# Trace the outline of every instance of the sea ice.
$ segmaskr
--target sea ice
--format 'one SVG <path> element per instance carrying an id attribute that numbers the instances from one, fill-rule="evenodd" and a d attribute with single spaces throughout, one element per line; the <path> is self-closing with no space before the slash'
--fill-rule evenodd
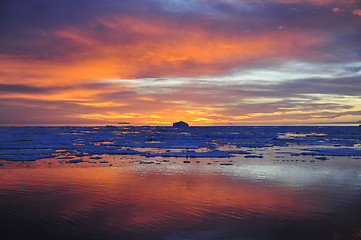
<path id="1" fill-rule="evenodd" d="M 210 158 L 214 157 L 221 158 L 227 158 L 232 157 L 235 155 L 231 155 L 229 151 L 212 150 L 214 151 L 204 152 L 188 151 L 178 152 L 174 152 L 156 153 L 152 153 L 144 154 L 144 156 L 149 157 L 178 157 L 203 158 Z"/>
<path id="2" fill-rule="evenodd" d="M 12 155 L 6 156 L 8 155 L 0 156 L 1 160 L 2 159 L 9 161 L 34 161 L 39 159 L 48 158 L 53 158 L 56 156 L 52 155 L 27 155 L 15 154 L 17 155 Z"/>
<path id="3" fill-rule="evenodd" d="M 75 160 L 70 160 L 65 163 L 76 163 L 85 162 L 81 159 L 73 159 Z"/>
<path id="4" fill-rule="evenodd" d="M 75 157 L 71 156 L 67 156 L 63 157 L 57 157 L 57 159 L 72 159 Z"/>
<path id="5" fill-rule="evenodd" d="M 107 154 L 114 155 L 136 155 L 150 157 L 224 158 L 235 157 L 239 154 L 247 154 L 246 158 L 257 157 L 261 158 L 260 151 L 274 151 L 274 154 L 285 154 L 283 147 L 288 151 L 287 146 L 299 149 L 303 148 L 301 153 L 305 155 L 354 156 L 361 156 L 361 149 L 356 147 L 361 146 L 360 127 L 221 127 L 191 127 L 183 128 L 143 126 L 139 127 L 127 126 L 117 127 L 0 127 L 0 159 L 12 161 L 33 161 L 43 158 L 72 159 L 78 157 Z M 286 153 L 292 156 L 300 155 L 299 151 Z M 272 150 L 276 145 L 278 150 Z M 138 149 L 147 149 L 143 151 Z"/>
<path id="6" fill-rule="evenodd" d="M 311 151 L 309 152 L 303 152 L 300 154 L 305 155 L 319 155 L 338 156 L 361 156 L 361 149 L 359 148 L 307 148 L 302 150 Z"/>
<path id="7" fill-rule="evenodd" d="M 261 155 L 247 155 L 243 157 L 247 158 L 263 158 L 263 156 Z"/>

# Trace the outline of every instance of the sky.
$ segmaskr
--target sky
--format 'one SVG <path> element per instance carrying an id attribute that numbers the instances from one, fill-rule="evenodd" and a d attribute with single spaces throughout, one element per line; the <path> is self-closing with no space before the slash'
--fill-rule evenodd
<path id="1" fill-rule="evenodd" d="M 192 125 L 278 125 L 336 123 L 358 123 L 361 119 L 361 0 L 119 0 L 1 0 L 0 8 L 0 125 L 100 125 L 124 123 L 135 125 L 167 125 L 182 120 Z"/>

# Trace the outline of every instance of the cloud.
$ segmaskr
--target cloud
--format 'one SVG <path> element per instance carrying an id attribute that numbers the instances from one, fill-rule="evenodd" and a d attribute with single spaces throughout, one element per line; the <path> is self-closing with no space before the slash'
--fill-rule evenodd
<path id="1" fill-rule="evenodd" d="M 25 93 L 40 93 L 44 92 L 44 89 L 37 87 L 30 86 L 19 84 L 0 84 L 0 92 L 8 92 Z"/>
<path id="2" fill-rule="evenodd" d="M 102 1 L 68 0 L 54 2 L 29 0 L 20 2 L 2 1 L 0 9 L 0 87 L 1 115 L 7 115 L 0 124 L 21 123 L 73 123 L 130 122 L 139 124 L 177 121 L 179 116 L 194 123 L 207 124 L 253 121 L 309 121 L 321 117 L 347 120 L 352 117 L 356 118 L 359 110 L 360 76 L 359 60 L 361 55 L 359 25 L 357 21 L 359 8 L 356 1 L 320 0 L 316 1 L 284 0 L 224 1 L 202 0 L 177 1 L 147 0 Z M 40 115 L 47 115 L 41 120 Z"/>
<path id="3" fill-rule="evenodd" d="M 20 98 L 8 96 L 0 98 L 1 112 L 8 117 L 1 119 L 1 124 L 11 124 L 9 123 L 27 124 L 31 122 L 39 124 L 47 121 L 52 124 L 64 124 L 79 123 L 84 119 L 84 123 L 105 124 L 116 124 L 116 122 L 129 122 L 133 124 L 165 122 L 172 123 L 180 117 L 194 124 L 198 123 L 205 124 L 249 123 L 253 121 L 262 122 L 313 121 L 320 118 L 327 119 L 338 119 L 343 116 L 358 116 L 360 112 L 352 104 L 353 98 L 359 98 L 352 93 L 347 95 L 341 94 L 338 98 L 332 97 L 332 100 L 325 101 L 325 96 L 330 96 L 335 88 L 346 88 L 342 91 L 348 92 L 347 84 L 342 83 L 343 79 L 333 80 L 333 86 L 322 94 L 321 90 L 331 81 L 327 80 L 312 82 L 311 78 L 298 82 L 284 82 L 269 84 L 246 83 L 233 85 L 223 86 L 211 83 L 193 84 L 174 86 L 161 86 L 155 87 L 143 86 L 149 91 L 144 91 L 143 87 L 139 85 L 117 87 L 110 84 L 103 84 L 91 83 L 84 85 L 75 86 L 72 92 L 60 88 L 41 96 L 37 93 L 28 93 Z M 75 89 L 81 90 L 94 89 L 90 86 L 97 86 L 97 91 L 79 98 L 79 93 Z M 312 85 L 301 87 L 297 92 L 289 90 L 312 83 Z M 355 79 L 348 79 L 349 84 L 357 80 Z M 55 98 L 57 95 L 66 97 Z M 345 96 L 351 96 L 348 101 Z M 316 97 L 312 92 L 318 93 Z M 47 116 L 42 118 L 38 116 Z"/>
<path id="4" fill-rule="evenodd" d="M 20 56 L 15 52 L 6 52 L 2 56 L 3 67 L 0 71 L 4 73 L 21 72 L 31 75 L 43 75 L 44 82 L 58 83 L 66 81 L 84 82 L 89 79 L 175 77 L 184 76 L 218 75 L 225 74 L 235 68 L 248 65 L 266 59 L 303 58 L 318 57 L 308 55 L 307 49 L 317 44 L 322 40 L 309 34 L 305 40 L 306 33 L 298 31 L 265 31 L 261 33 L 255 33 L 233 32 L 233 28 L 226 30 L 221 26 L 211 28 L 212 22 L 202 22 L 199 26 L 184 19 L 180 21 L 157 18 L 150 20 L 146 18 L 125 16 L 118 17 L 113 16 L 99 19 L 94 30 L 88 26 L 84 28 L 72 27 L 48 33 L 37 42 L 30 43 Z M 98 28 L 104 29 L 100 36 Z M 17 46 L 16 51 L 22 48 Z M 10 53 L 15 56 L 10 57 Z"/>
<path id="5" fill-rule="evenodd" d="M 284 82 L 273 86 L 269 86 L 269 88 L 276 89 L 281 92 L 289 92 L 294 95 L 299 94 L 330 94 L 344 96 L 359 96 L 361 89 L 360 76 L 355 77 L 346 78 L 324 79 L 299 79 L 297 80 Z"/>
<path id="6" fill-rule="evenodd" d="M 328 5 L 336 3 L 340 4 L 353 4 L 357 1 L 355 0 L 253 0 L 253 1 L 261 3 L 273 2 L 277 3 L 286 4 L 296 4 L 303 3 L 315 5 Z"/>
<path id="7" fill-rule="evenodd" d="M 355 15 L 357 15 L 361 16 L 361 9 L 356 9 L 351 12 Z"/>

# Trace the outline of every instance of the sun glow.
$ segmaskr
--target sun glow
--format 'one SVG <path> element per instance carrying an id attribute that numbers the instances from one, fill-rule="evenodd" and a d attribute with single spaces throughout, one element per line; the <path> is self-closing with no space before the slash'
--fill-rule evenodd
<path id="1" fill-rule="evenodd" d="M 5 16 L 3 21 L 10 26 L 1 38 L 0 61 L 0 114 L 8 117 L 0 123 L 8 125 L 21 119 L 30 119 L 34 125 L 43 120 L 34 113 L 56 116 L 53 122 L 76 123 L 93 121 L 97 123 L 102 121 L 113 122 L 123 119 L 130 119 L 137 124 L 168 124 L 182 119 L 195 125 L 238 124 L 258 123 L 291 122 L 333 121 L 344 119 L 357 122 L 361 116 L 359 100 L 361 71 L 357 51 L 359 8 L 355 1 L 340 1 L 336 6 L 334 1 L 318 1 L 280 0 L 239 2 L 226 0 L 224 9 L 212 2 L 195 0 L 189 7 L 182 6 L 175 12 L 163 1 L 153 5 L 157 10 L 135 6 L 122 5 L 124 9 L 116 5 L 113 12 L 99 4 L 99 11 L 95 10 L 85 18 L 83 13 L 78 15 L 79 19 L 55 20 L 36 25 L 30 21 L 26 24 L 20 24 Z M 314 12 L 307 15 L 311 5 Z M 31 8 L 25 15 L 36 11 Z M 285 16 L 293 16 L 292 21 Z"/>

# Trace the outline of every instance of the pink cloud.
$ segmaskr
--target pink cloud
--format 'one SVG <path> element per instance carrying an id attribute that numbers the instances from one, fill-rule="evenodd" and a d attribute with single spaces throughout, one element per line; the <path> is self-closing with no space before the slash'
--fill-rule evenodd
<path id="1" fill-rule="evenodd" d="M 354 10 L 351 12 L 355 15 L 357 15 L 361 16 L 361 9 L 355 9 L 357 10 Z"/>

